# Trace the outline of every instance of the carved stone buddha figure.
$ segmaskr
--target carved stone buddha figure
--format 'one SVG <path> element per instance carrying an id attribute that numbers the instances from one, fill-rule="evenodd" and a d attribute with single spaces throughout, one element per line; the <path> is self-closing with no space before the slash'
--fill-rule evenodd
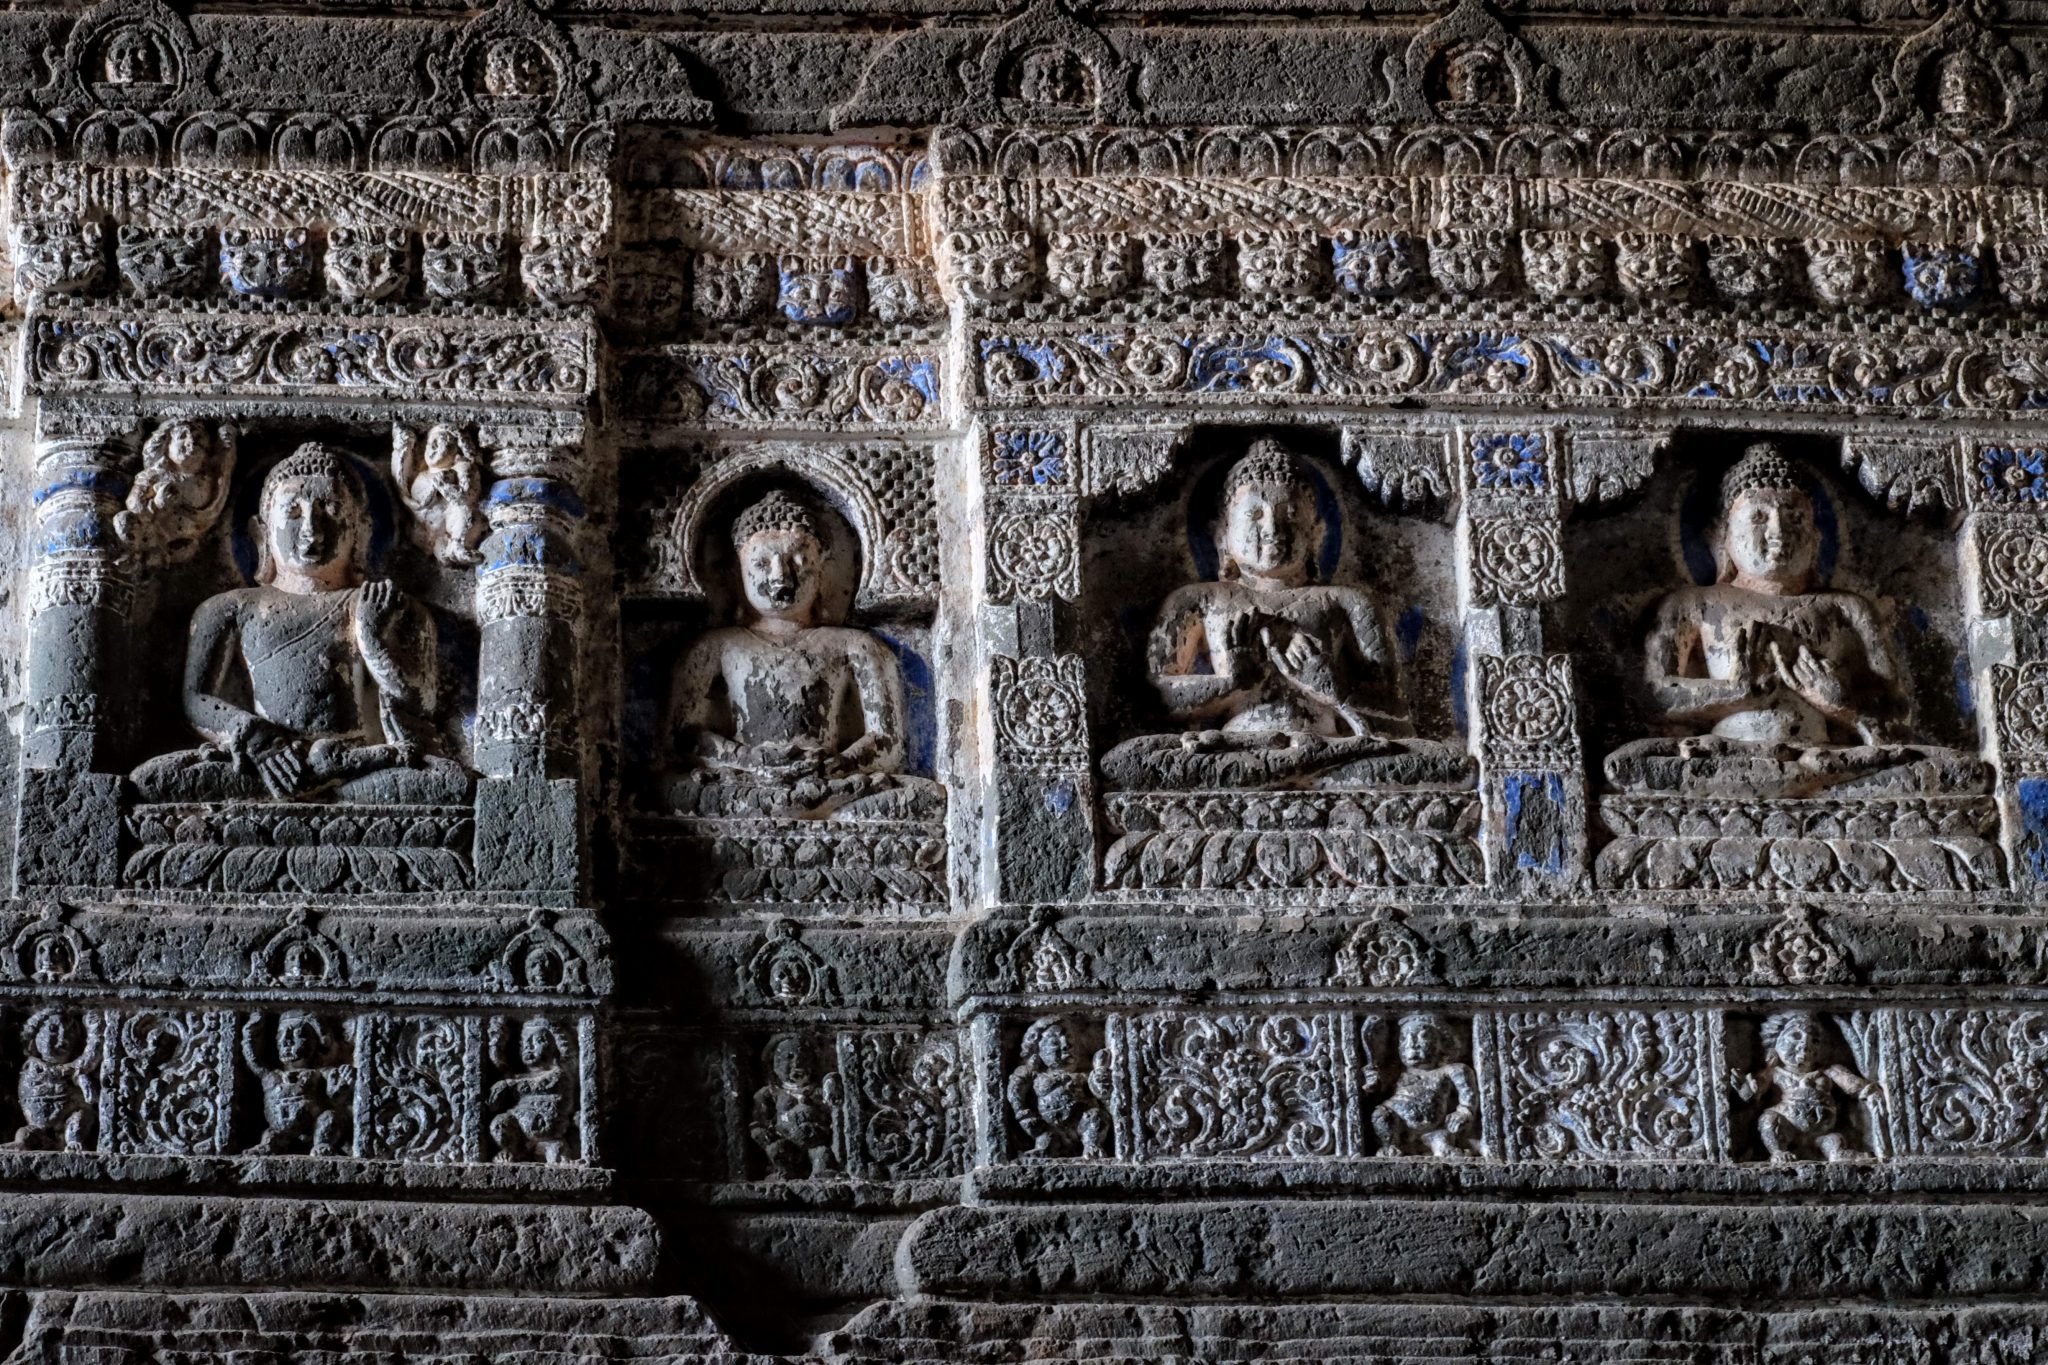
<path id="1" fill-rule="evenodd" d="M 369 519 L 365 489 L 344 455 L 317 443 L 302 446 L 269 472 L 259 498 L 257 585 L 217 594 L 200 605 L 191 624 L 183 687 L 185 715 L 205 743 L 148 761 L 131 776 L 144 800 L 314 799 L 376 803 L 458 803 L 469 799 L 472 778 L 456 763 L 430 752 L 436 681 L 433 631 L 425 612 L 388 580 L 365 578 Z"/>
<path id="2" fill-rule="evenodd" d="M 1759 797 L 1800 797 L 1824 791 L 1890 795 L 1987 791 L 1988 769 L 1977 757 L 1960 751 L 1908 743 L 1910 704 L 1901 670 L 1876 604 L 1853 592 L 1816 588 L 1815 571 L 1820 542 L 1812 494 L 1795 468 L 1769 443 L 1752 446 L 1723 480 L 1722 582 L 1674 591 L 1660 603 L 1646 642 L 1645 673 L 1650 704 L 1663 723 L 1682 734 L 1627 743 L 1606 760 L 1607 780 L 1619 790 Z"/>
<path id="3" fill-rule="evenodd" d="M 835 569 L 814 513 L 789 494 L 771 491 L 741 514 L 733 526 L 733 541 L 749 619 L 743 624 L 711 630 L 685 653 L 675 674 L 668 734 L 684 771 L 669 779 L 666 796 L 675 810 L 705 816 L 772 816 L 923 819 L 943 814 L 943 788 L 930 779 L 904 774 L 906 715 L 900 671 L 886 644 L 866 630 L 823 620 L 827 575 Z"/>
<path id="4" fill-rule="evenodd" d="M 1146 670 L 1170 714 L 1188 725 L 1185 733 L 1143 736 L 1124 742 L 1105 755 L 1101 769 L 1114 785 L 1129 789 L 1364 787 L 1470 783 L 1470 759 L 1441 744 L 1414 738 L 1399 688 L 1396 661 L 1371 594 L 1357 587 L 1316 584 L 1314 564 L 1326 530 L 1309 474 L 1298 457 L 1273 440 L 1262 440 L 1229 471 L 1224 482 L 1219 581 L 1185 585 L 1166 598 L 1149 639 Z"/>

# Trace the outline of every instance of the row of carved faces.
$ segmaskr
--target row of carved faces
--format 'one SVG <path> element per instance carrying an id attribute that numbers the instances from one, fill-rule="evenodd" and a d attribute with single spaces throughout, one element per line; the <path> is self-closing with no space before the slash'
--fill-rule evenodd
<path id="1" fill-rule="evenodd" d="M 583 1161 L 577 1031 L 573 1022 L 538 1016 L 473 1019 L 384 1015 L 350 1018 L 299 1009 L 243 1016 L 210 1012 L 105 1012 L 52 1005 L 29 1013 L 18 1031 L 11 1135 L 3 1146 L 11 1151 L 116 1152 L 186 1156 L 231 1154 L 556 1164 Z"/>
<path id="2" fill-rule="evenodd" d="M 592 234 L 568 232 L 528 236 L 516 245 L 499 234 L 356 227 L 165 229 L 123 223 L 113 230 L 113 262 L 122 294 L 136 298 L 193 298 L 219 293 L 251 299 L 298 300 L 324 296 L 346 304 L 412 299 L 468 305 L 505 302 L 515 275 L 526 296 L 548 308 L 596 302 L 602 286 L 601 243 Z M 10 234 L 16 298 L 25 308 L 58 295 L 90 296 L 106 292 L 107 227 L 98 221 L 31 220 L 18 223 Z"/>
<path id="3" fill-rule="evenodd" d="M 1102 1043 L 1091 1022 L 1048 1015 L 1022 1028 L 1004 1075 L 1004 1109 L 1011 1152 L 1019 1160 L 1108 1160 L 1117 1156 L 1114 1070 L 1126 1066 L 1134 1080 L 1135 1120 L 1150 1130 L 1153 1156 L 1342 1156 L 1335 1134 L 1346 1090 L 1361 1098 L 1368 1131 L 1356 1155 L 1453 1161 L 1506 1159 L 1481 1133 L 1482 1089 L 1512 1090 L 1509 1123 L 1519 1129 L 1516 1156 L 1567 1158 L 1694 1154 L 1705 1124 L 1698 1094 L 1662 1086 L 1699 1060 L 1673 1041 L 1685 1030 L 1651 1016 L 1559 1014 L 1528 1030 L 1529 1047 L 1493 1064 L 1521 1068 L 1509 1087 L 1473 1065 L 1474 1018 L 1418 1010 L 1397 1018 L 1167 1017 L 1139 1019 L 1116 1049 Z M 1887 1097 L 1853 1060 L 1835 1021 L 1824 1015 L 1794 1008 L 1735 1025 L 1740 1040 L 1754 1043 L 1752 1060 L 1716 1081 L 1749 1131 L 1737 1144 L 1737 1157 L 1775 1162 L 1863 1160 L 1883 1150 L 1876 1131 Z M 1358 1029 L 1354 1077 L 1336 1077 L 1344 1053 L 1329 1027 Z"/>
<path id="4" fill-rule="evenodd" d="M 1637 300 L 1683 300 L 1710 286 L 1713 296 L 1735 302 L 1783 302 L 1805 297 L 1826 305 L 1877 305 L 1909 299 L 1925 307 L 1961 307 L 1989 296 L 1988 281 L 2013 305 L 2048 303 L 2048 244 L 2031 241 L 1985 243 L 1889 243 L 1865 240 L 1795 240 L 1716 235 L 1701 241 L 1672 233 L 1527 230 L 1447 229 L 1427 233 L 1348 229 L 1325 235 L 1307 231 L 1246 231 L 1229 240 L 1219 233 L 1052 233 L 1040 253 L 1026 232 L 969 230 L 946 236 L 940 251 L 970 302 L 987 305 L 1021 301 L 1045 288 L 1067 302 L 1095 305 L 1139 292 L 1185 298 L 1234 293 L 1248 300 L 1314 298 L 1332 291 L 1375 300 L 1440 293 L 1465 298 L 1509 292 L 1519 278 L 1530 292 L 1545 300 L 1584 299 L 1615 293 Z"/>

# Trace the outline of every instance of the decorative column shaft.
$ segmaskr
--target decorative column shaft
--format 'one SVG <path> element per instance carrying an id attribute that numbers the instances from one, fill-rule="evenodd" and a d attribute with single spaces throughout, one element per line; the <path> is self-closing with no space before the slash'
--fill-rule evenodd
<path id="1" fill-rule="evenodd" d="M 493 477 L 484 508 L 489 527 L 478 568 L 479 674 L 474 751 L 482 776 L 477 805 L 477 877 L 483 889 L 575 893 L 580 882 L 581 821 L 576 797 L 582 735 L 575 703 L 584 602 L 580 540 L 587 512 L 580 483 L 582 446 L 564 443 L 557 432 L 481 430 Z"/>

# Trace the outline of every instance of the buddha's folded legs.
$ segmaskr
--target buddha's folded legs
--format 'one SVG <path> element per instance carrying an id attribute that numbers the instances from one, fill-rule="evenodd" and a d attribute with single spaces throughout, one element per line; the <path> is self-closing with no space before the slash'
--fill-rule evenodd
<path id="1" fill-rule="evenodd" d="M 1606 758 L 1605 770 L 1609 786 L 1617 791 L 1754 798 L 1794 798 L 1824 793 L 1868 796 L 1974 794 L 1990 791 L 1991 771 L 1979 757 L 1959 750 L 1920 745 L 1798 746 L 1754 743 L 1711 736 L 1642 739 L 1619 747 Z"/>
<path id="2" fill-rule="evenodd" d="M 1183 734 L 1142 736 L 1117 745 L 1101 760 L 1102 773 L 1113 787 L 1126 790 L 1251 790 L 1295 788 L 1353 788 L 1470 785 L 1474 771 L 1470 757 L 1432 741 L 1353 737 L 1246 735 L 1224 733 L 1197 745 Z"/>

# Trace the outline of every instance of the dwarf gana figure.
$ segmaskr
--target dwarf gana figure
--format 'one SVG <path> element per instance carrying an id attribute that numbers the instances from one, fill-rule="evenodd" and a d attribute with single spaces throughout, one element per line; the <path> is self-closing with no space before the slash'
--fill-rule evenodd
<path id="1" fill-rule="evenodd" d="M 792 1179 L 826 1177 L 837 1169 L 832 1116 L 839 1089 L 836 1074 L 818 1079 L 808 1041 L 796 1035 L 784 1035 L 771 1042 L 764 1057 L 771 1080 L 754 1091 L 749 1134 L 778 1176 Z"/>
<path id="2" fill-rule="evenodd" d="M 436 655 L 431 621 L 392 581 L 365 577 L 369 518 L 365 490 L 345 455 L 321 444 L 307 444 L 276 465 L 264 481 L 259 503 L 257 586 L 222 593 L 201 604 L 192 621 L 184 678 L 184 713 L 206 744 L 150 760 L 131 775 L 145 801 L 262 799 L 427 803 L 468 801 L 472 779 L 458 764 L 432 753 Z"/>
<path id="3" fill-rule="evenodd" d="M 1476 1090 L 1471 1069 L 1461 1058 L 1454 1031 L 1442 1016 L 1430 1012 L 1404 1016 L 1399 1025 L 1398 1053 L 1402 1069 L 1391 1094 L 1373 1111 L 1371 1122 L 1382 1154 L 1458 1159 L 1470 1155 L 1468 1136 L 1477 1114 Z"/>
<path id="4" fill-rule="evenodd" d="M 1107 1049 L 1098 1052 L 1087 1075 L 1073 1065 L 1073 1043 L 1064 1022 L 1047 1017 L 1030 1024 L 1021 1041 L 1022 1063 L 1010 1072 L 1005 1093 L 1013 1119 L 1031 1144 L 1026 1156 L 1098 1159 L 1109 1155 L 1112 1127 L 1104 1104 L 1110 1089 Z"/>
<path id="5" fill-rule="evenodd" d="M 1825 791 L 1894 795 L 1988 790 L 1987 767 L 1972 754 L 1908 742 L 1909 700 L 1899 664 L 1875 605 L 1856 593 L 1816 588 L 1815 571 L 1820 542 L 1813 497 L 1804 479 L 1773 445 L 1753 445 L 1722 484 L 1723 580 L 1710 587 L 1685 587 L 1663 599 L 1645 645 L 1648 699 L 1662 722 L 1683 735 L 1630 742 L 1608 757 L 1606 775 L 1616 789 L 1762 797 L 1799 797 Z"/>
<path id="6" fill-rule="evenodd" d="M 1142 736 L 1119 745 L 1103 758 L 1102 771 L 1115 785 L 1129 789 L 1344 787 L 1470 783 L 1472 768 L 1468 757 L 1413 735 L 1399 688 L 1396 662 L 1372 596 L 1360 588 L 1314 583 L 1315 564 L 1326 529 L 1309 472 L 1298 458 L 1275 441 L 1261 440 L 1230 470 L 1224 482 L 1219 581 L 1190 584 L 1173 592 L 1161 607 L 1147 650 L 1147 672 L 1171 715 L 1191 727 L 1183 734 Z"/>
<path id="7" fill-rule="evenodd" d="M 495 1081 L 489 1089 L 489 1105 L 497 1111 L 488 1125 L 496 1162 L 536 1161 L 557 1165 L 569 1155 L 573 1112 L 565 1044 L 555 1025 L 543 1017 L 530 1017 L 522 1023 L 518 1037 L 518 1065 L 524 1069 Z"/>
<path id="8" fill-rule="evenodd" d="M 97 1104 L 98 1028 L 92 1016 L 78 1017 L 54 1007 L 44 1007 L 30 1016 L 23 1029 L 24 1057 L 17 1081 L 17 1097 L 24 1121 L 7 1146 L 10 1150 L 47 1150 L 82 1151 L 92 1146 Z"/>
<path id="9" fill-rule="evenodd" d="M 818 522 L 809 508 L 783 492 L 771 492 L 740 515 L 732 531 L 749 618 L 746 624 L 712 630 L 686 652 L 675 675 L 670 733 L 679 759 L 690 766 L 669 784 L 668 798 L 678 810 L 699 815 L 763 815 L 934 819 L 943 812 L 943 796 L 937 782 L 904 774 L 905 711 L 900 671 L 888 648 L 870 632 L 820 619 L 828 560 Z"/>
<path id="10" fill-rule="evenodd" d="M 1773 1094 L 1776 1100 L 1758 1117 L 1758 1133 L 1772 1162 L 1818 1159 L 1834 1162 L 1864 1158 L 1845 1120 L 1837 1095 L 1882 1106 L 1882 1089 L 1845 1066 L 1824 1064 L 1822 1025 L 1811 1012 L 1795 1010 L 1774 1015 L 1763 1024 L 1762 1040 L 1769 1059 L 1752 1078 L 1735 1077 L 1734 1092 L 1745 1100 Z"/>
<path id="11" fill-rule="evenodd" d="M 262 1019 L 253 1017 L 244 1022 L 240 1040 L 243 1059 L 260 1084 L 265 1131 L 249 1151 L 256 1155 L 298 1154 L 320 1156 L 341 1155 L 347 1148 L 353 1067 L 333 1060 L 334 1046 L 326 1022 L 302 1011 L 288 1010 L 278 1016 L 273 1034 L 275 1066 L 264 1061 L 260 1041 Z"/>

